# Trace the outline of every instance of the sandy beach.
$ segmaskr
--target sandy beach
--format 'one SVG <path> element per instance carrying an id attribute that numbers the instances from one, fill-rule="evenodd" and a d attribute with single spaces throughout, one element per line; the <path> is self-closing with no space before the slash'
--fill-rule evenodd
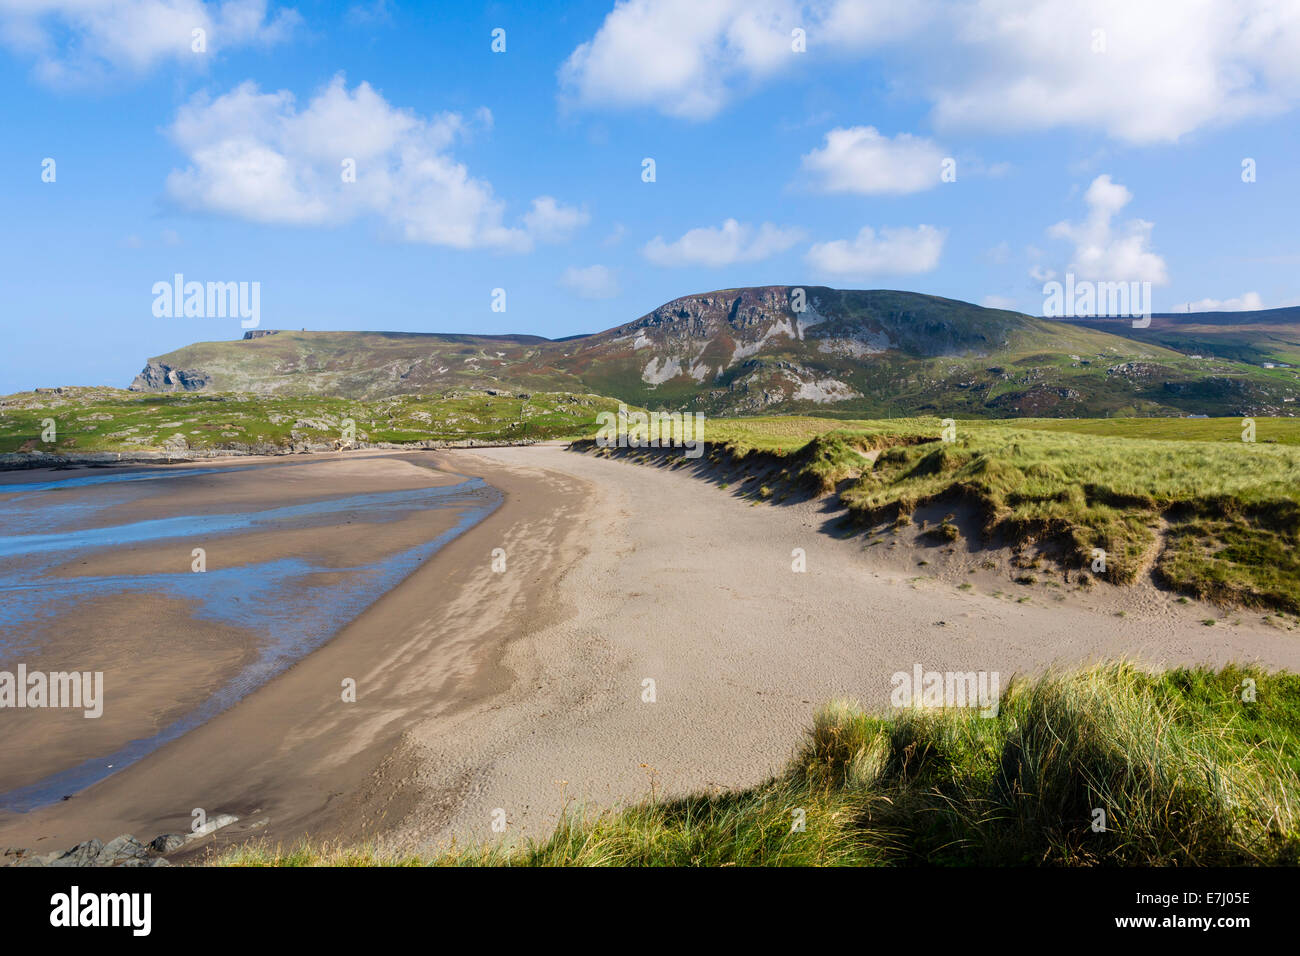
<path id="1" fill-rule="evenodd" d="M 825 502 L 762 506 L 681 472 L 578 454 L 559 444 L 469 451 L 322 456 L 299 463 L 292 487 L 219 482 L 185 507 L 267 503 L 266 495 L 326 496 L 366 484 L 396 487 L 477 477 L 503 494 L 501 506 L 435 553 L 324 644 L 214 718 L 71 798 L 25 813 L 0 813 L 0 843 L 48 852 L 86 839 L 189 831 L 193 808 L 240 818 L 194 852 L 253 838 L 289 845 L 305 835 L 405 850 L 545 836 L 565 810 L 594 810 L 647 797 L 751 785 L 784 764 L 820 704 L 843 696 L 887 708 L 893 672 L 912 669 L 997 671 L 1003 676 L 1122 656 L 1155 665 L 1241 661 L 1300 670 L 1300 639 L 1254 612 L 1238 612 L 1215 628 L 1201 622 L 1221 612 L 1177 601 L 1147 584 L 1082 592 L 1030 588 L 934 560 L 922 567 L 910 545 L 890 551 L 829 533 Z M 142 696 L 100 733 L 137 733 L 140 720 L 161 720 L 182 694 L 198 694 L 249 653 L 248 635 L 210 633 L 202 653 L 180 654 L 174 635 L 187 610 L 161 602 L 110 643 L 152 673 Z M 439 531 L 448 519 L 443 512 L 370 525 L 333 520 L 283 534 L 262 529 L 224 539 L 224 563 L 253 560 L 276 548 L 311 553 L 340 568 Z M 79 727 L 24 728 L 0 754 L 0 767 L 16 767 L 39 733 L 55 764 Z M 96 559 L 147 572 L 174 558 L 143 549 Z M 142 519 L 155 507 L 142 498 L 121 505 Z M 340 685 L 356 680 L 356 703 L 342 701 Z M 804 549 L 807 571 L 792 571 L 793 549 Z M 60 566 L 68 578 L 96 569 Z M 132 621 L 123 607 L 107 617 Z M 505 832 L 492 828 L 504 810 Z"/>

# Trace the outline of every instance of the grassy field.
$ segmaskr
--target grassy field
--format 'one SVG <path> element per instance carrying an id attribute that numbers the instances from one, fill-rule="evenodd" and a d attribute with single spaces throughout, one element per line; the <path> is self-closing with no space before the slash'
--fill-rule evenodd
<path id="1" fill-rule="evenodd" d="M 862 432 L 869 434 L 920 434 L 938 437 L 941 426 L 939 418 L 902 418 L 870 421 L 832 418 L 775 416 L 708 420 L 707 435 L 709 441 L 771 451 L 792 451 L 815 436 L 835 431 Z M 1241 442 L 1243 427 L 1241 418 L 1140 418 L 1048 419 L 1018 418 L 995 420 L 959 420 L 959 429 L 1018 429 L 1097 436 L 1107 438 L 1154 439 L 1176 441 L 1204 441 Z M 1255 418 L 1257 443 L 1300 445 L 1300 418 L 1278 417 Z"/>
<path id="2" fill-rule="evenodd" d="M 617 402 L 597 396 L 567 393 L 531 393 L 526 396 L 467 391 L 440 396 L 403 396 L 367 401 L 322 397 L 274 398 L 232 394 L 180 393 L 140 393 L 108 388 L 69 388 L 8 396 L 0 400 L 0 452 L 176 451 L 221 449 L 251 451 L 345 444 L 350 433 L 356 442 L 414 443 L 424 441 L 512 441 L 576 436 L 593 432 L 598 411 L 617 409 Z M 54 425 L 53 441 L 43 440 L 50 422 Z"/>
<path id="3" fill-rule="evenodd" d="M 385 856 L 370 849 L 304 845 L 290 850 L 254 844 L 229 851 L 212 862 L 226 866 L 406 865 L 468 866 L 981 865 L 1295 865 L 1300 856 L 1300 676 L 1231 668 L 1147 673 L 1123 663 L 1009 684 L 995 718 L 967 709 L 899 709 L 885 716 L 867 714 L 851 702 L 829 705 L 817 715 L 800 755 L 780 775 L 755 788 L 646 803 L 598 815 L 572 814 L 549 839 L 511 848 L 471 848 L 427 859 Z"/>

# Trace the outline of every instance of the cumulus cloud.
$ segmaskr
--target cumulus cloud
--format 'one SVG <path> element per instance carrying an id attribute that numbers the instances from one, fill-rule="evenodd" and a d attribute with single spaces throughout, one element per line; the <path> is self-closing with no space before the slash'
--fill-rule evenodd
<path id="1" fill-rule="evenodd" d="M 940 127 L 991 129 L 1093 128 L 1129 142 L 1171 141 L 1203 126 L 1289 110 L 1300 101 L 1300 7 L 1291 0 L 1238 0 L 1232 4 L 1202 0 L 988 0 L 917 0 L 907 3 L 825 0 L 627 0 L 617 3 L 594 35 L 575 49 L 559 73 L 565 99 L 580 108 L 642 107 L 693 120 L 710 118 L 738 96 L 819 56 L 847 60 L 879 57 L 903 85 L 929 98 Z M 792 53 L 790 35 L 794 27 L 806 29 L 808 54 Z"/>
<path id="2" fill-rule="evenodd" d="M 931 140 L 902 132 L 891 139 L 870 126 L 833 129 L 826 134 L 824 146 L 805 155 L 801 166 L 815 188 L 831 193 L 880 194 L 907 194 L 931 188 L 939 183 L 944 151 Z"/>
<path id="3" fill-rule="evenodd" d="M 219 2 L 187 0 L 0 0 L 0 43 L 34 60 L 37 77 L 52 85 L 74 85 L 99 81 L 116 72 L 142 74 L 165 60 L 202 66 L 208 57 L 228 49 L 250 46 L 267 46 L 285 40 L 302 19 L 293 9 L 268 10 L 267 0 L 226 0 Z M 195 30 L 202 30 L 203 50 L 195 51 Z"/>
<path id="4" fill-rule="evenodd" d="M 345 15 L 347 22 L 359 26 L 388 25 L 392 23 L 392 8 L 387 0 L 373 0 L 367 3 L 355 3 L 349 6 Z"/>
<path id="5" fill-rule="evenodd" d="M 560 81 L 570 99 L 582 106 L 651 106 L 667 114 L 690 119 L 705 119 L 718 112 L 729 97 L 732 84 L 773 72 L 790 54 L 790 30 L 797 25 L 788 4 L 763 0 L 747 3 L 742 0 L 630 0 L 616 4 L 592 39 L 578 46 L 560 69 Z"/>
<path id="6" fill-rule="evenodd" d="M 1206 312 L 1248 311 L 1263 310 L 1265 307 L 1261 297 L 1257 292 L 1249 291 L 1238 297 L 1221 300 L 1210 298 L 1206 298 L 1190 303 L 1183 303 L 1175 307 L 1175 311 Z"/>
<path id="7" fill-rule="evenodd" d="M 926 20 L 926 12 L 937 5 L 936 0 L 913 0 L 904 4 L 840 0 L 707 0 L 620 0 L 591 39 L 579 45 L 560 69 L 560 83 L 567 99 L 579 107 L 650 107 L 669 115 L 696 120 L 715 116 L 740 89 L 792 68 L 800 55 L 793 51 L 792 30 L 804 29 L 809 49 L 861 50 L 906 35 Z"/>
<path id="8" fill-rule="evenodd" d="M 881 228 L 878 233 L 871 226 L 863 227 L 855 238 L 816 243 L 808 251 L 806 260 L 817 272 L 840 278 L 865 278 L 878 275 L 900 275 L 921 273 L 933 270 L 938 264 L 946 237 L 946 231 L 925 224 L 915 227 Z"/>
<path id="9" fill-rule="evenodd" d="M 586 210 L 567 206 L 548 196 L 543 196 L 533 200 L 531 210 L 523 216 L 524 225 L 528 232 L 540 240 L 555 242 L 567 240 L 579 229 L 590 221 L 590 217 Z"/>
<path id="10" fill-rule="evenodd" d="M 602 241 L 602 244 L 606 246 L 616 246 L 621 243 L 626 233 L 626 227 L 620 222 L 615 224 L 611 230 Z"/>
<path id="11" fill-rule="evenodd" d="M 729 218 L 720 228 L 703 227 L 690 230 L 675 242 L 669 243 L 657 236 L 644 247 L 643 254 L 649 261 L 662 266 L 697 266 L 720 267 L 742 262 L 760 261 L 788 249 L 805 237 L 803 231 L 796 228 L 781 228 L 767 222 L 756 228 Z"/>
<path id="12" fill-rule="evenodd" d="M 986 250 L 984 255 L 987 260 L 993 264 L 1002 265 L 1008 263 L 1011 259 L 1012 254 L 1010 244 L 1005 240 Z"/>
<path id="13" fill-rule="evenodd" d="M 1067 270 L 1080 279 L 1104 281 L 1149 281 L 1155 284 L 1165 284 L 1168 280 L 1165 260 L 1149 248 L 1154 224 L 1137 218 L 1117 227 L 1114 218 L 1134 197 L 1122 184 L 1114 183 L 1108 174 L 1095 178 L 1083 196 L 1089 212 L 1082 222 L 1061 221 L 1048 229 L 1049 236 L 1073 242 L 1074 252 Z"/>
<path id="14" fill-rule="evenodd" d="M 621 290 L 614 271 L 605 266 L 597 264 L 585 267 L 568 267 L 559 279 L 561 285 L 583 299 L 609 299 L 618 296 Z"/>
<path id="15" fill-rule="evenodd" d="M 1066 5 L 1053 0 L 963 4 L 964 14 L 955 21 L 955 55 L 961 67 L 961 81 L 939 85 L 933 115 L 940 127 L 995 129 L 1043 129 L 1070 125 L 1099 129 L 1120 140 L 1138 143 L 1172 141 L 1200 127 L 1289 110 L 1300 100 L 1300 8 L 1290 0 L 1243 0 L 1229 4 L 1200 0 L 1084 0 Z"/>
<path id="16" fill-rule="evenodd" d="M 289 91 L 264 93 L 250 81 L 215 99 L 199 95 L 179 110 L 168 134 L 188 158 L 189 165 L 168 175 L 166 189 L 172 200 L 185 209 L 218 213 L 255 222 L 306 225 L 339 224 L 366 215 L 377 215 L 404 240 L 468 249 L 482 247 L 519 251 L 530 249 L 535 238 L 553 242 L 585 222 L 586 214 L 540 196 L 518 226 L 504 223 L 505 206 L 486 181 L 475 178 L 449 151 L 467 129 L 460 114 L 445 113 L 426 118 L 393 106 L 364 81 L 350 91 L 339 75 L 300 109 Z"/>

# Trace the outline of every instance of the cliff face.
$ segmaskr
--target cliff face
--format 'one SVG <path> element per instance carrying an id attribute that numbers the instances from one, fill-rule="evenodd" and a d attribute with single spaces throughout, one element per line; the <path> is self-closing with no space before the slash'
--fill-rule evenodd
<path id="1" fill-rule="evenodd" d="M 209 373 L 196 369 L 179 369 L 156 359 L 148 362 L 129 387 L 133 391 L 198 391 L 206 388 L 213 382 Z"/>
<path id="2" fill-rule="evenodd" d="M 1044 322 L 1024 315 L 980 308 L 966 303 L 910 293 L 841 291 L 828 288 L 774 286 L 728 290 L 676 299 L 633 322 L 585 339 L 584 364 L 594 375 L 616 368 L 624 390 L 642 403 L 654 404 L 656 398 L 717 412 L 757 412 L 768 408 L 811 407 L 859 402 L 897 387 L 894 372 L 899 363 L 944 356 L 968 360 L 1012 348 L 1017 340 L 1045 337 Z M 599 387 L 599 380 L 588 378 L 591 387 Z"/>
<path id="3" fill-rule="evenodd" d="M 1228 363 L 1210 369 L 1175 351 L 1090 328 L 925 295 L 892 291 L 847 291 L 821 287 L 768 286 L 717 291 L 675 299 L 632 321 L 599 333 L 554 341 L 532 336 L 254 330 L 234 342 L 200 343 L 150 360 L 131 388 L 162 391 L 237 391 L 263 395 L 316 394 L 368 399 L 411 393 L 442 393 L 459 388 L 591 392 L 651 408 L 702 411 L 712 415 L 833 411 L 865 417 L 919 413 L 946 416 L 1040 414 L 1064 415 L 1282 413 L 1300 390 L 1292 380 L 1267 379 L 1264 372 Z M 1209 390 L 1195 384 L 1210 376 L 1251 381 L 1251 388 Z M 1127 362 L 1150 366 L 1142 377 L 1108 375 L 1105 370 Z"/>

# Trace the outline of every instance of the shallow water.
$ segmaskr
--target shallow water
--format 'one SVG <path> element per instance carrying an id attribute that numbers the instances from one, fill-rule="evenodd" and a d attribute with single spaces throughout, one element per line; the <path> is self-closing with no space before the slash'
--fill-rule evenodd
<path id="1" fill-rule="evenodd" d="M 68 527 L 77 523 L 102 520 L 120 499 L 106 494 L 103 501 L 82 497 L 75 503 L 58 501 L 60 490 L 125 482 L 182 481 L 191 476 L 249 469 L 245 466 L 113 476 L 104 475 L 5 486 L 0 494 L 0 558 L 11 559 L 0 564 L 0 669 L 11 669 L 34 651 L 33 624 L 75 611 L 75 604 L 94 598 L 132 592 L 190 601 L 194 617 L 254 630 L 260 638 L 257 658 L 195 709 L 151 737 L 131 741 L 115 753 L 98 756 L 28 786 L 0 793 L 0 809 L 24 811 L 55 802 L 108 776 L 215 716 L 322 644 L 439 549 L 487 516 L 501 503 L 502 494 L 475 477 L 455 485 L 352 495 L 267 509 L 218 514 L 186 515 L 91 528 Z M 428 508 L 458 511 L 457 523 L 437 537 L 374 562 L 347 567 L 317 566 L 308 556 L 286 557 L 193 573 L 188 566 L 175 573 L 56 577 L 50 570 L 76 557 L 124 544 L 134 545 L 180 538 L 210 540 L 217 536 L 276 528 L 296 529 L 334 522 L 343 511 L 356 523 L 380 523 Z M 111 675 L 105 675 L 105 698 L 111 703 Z"/>

